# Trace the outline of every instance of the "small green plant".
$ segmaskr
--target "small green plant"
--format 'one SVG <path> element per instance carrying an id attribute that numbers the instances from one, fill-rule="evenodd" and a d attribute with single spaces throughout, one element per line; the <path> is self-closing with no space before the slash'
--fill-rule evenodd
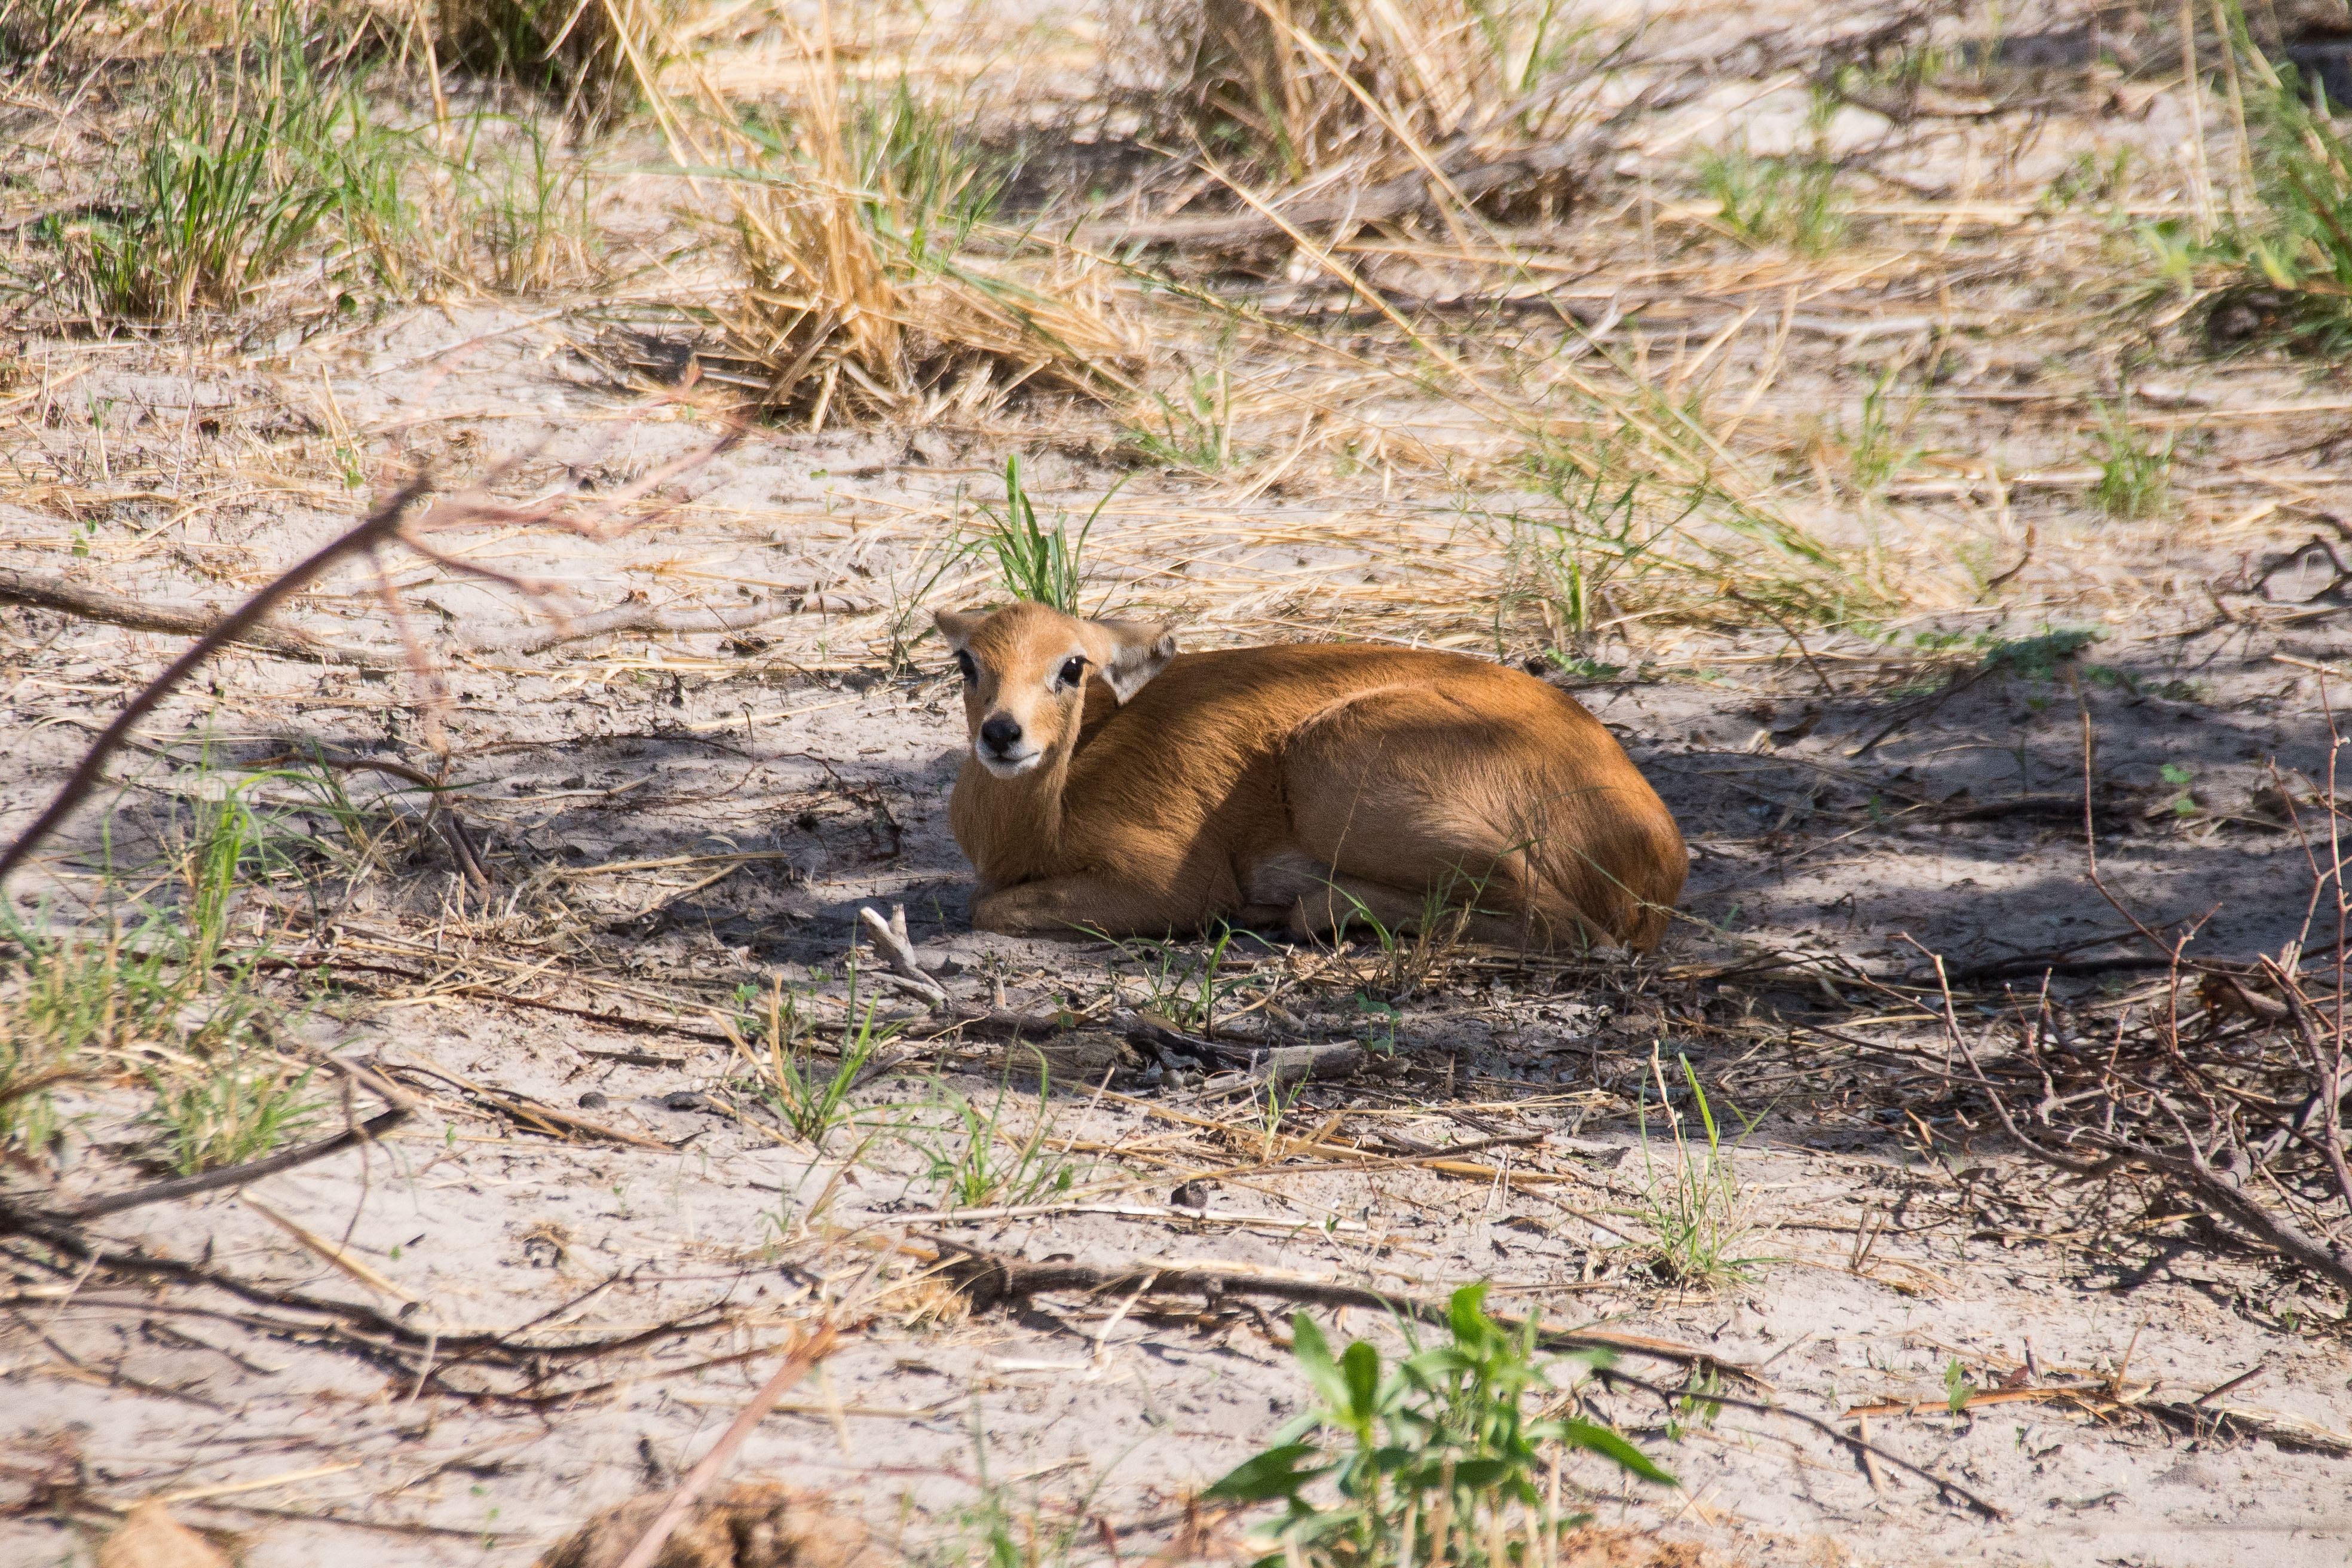
<path id="1" fill-rule="evenodd" d="M 102 966 L 63 961 L 50 950 L 54 945 L 26 927 L 11 910 L 0 910 L 5 942 L 22 955 L 0 966 L 0 1152 L 26 1152 L 44 1147 L 60 1129 L 54 1090 L 81 1076 L 76 1068 L 79 1048 L 105 1030 L 105 1014 L 115 994 Z"/>
<path id="2" fill-rule="evenodd" d="M 267 1154 L 318 1121 L 323 1107 L 307 1094 L 314 1069 L 293 1070 L 278 1053 L 242 1044 L 205 1059 L 175 1056 L 150 1065 L 146 1074 L 153 1099 L 142 1120 L 158 1131 L 167 1163 L 183 1175 L 224 1167 Z"/>
<path id="3" fill-rule="evenodd" d="M 1263 1099 L 1252 1096 L 1252 1107 L 1259 1121 L 1261 1135 L 1261 1160 L 1270 1163 L 1276 1160 L 1280 1151 L 1283 1125 L 1291 1110 L 1304 1094 L 1307 1080 L 1302 1076 L 1286 1084 L 1270 1072 L 1263 1084 Z"/>
<path id="4" fill-rule="evenodd" d="M 1896 373 L 1891 369 L 1880 375 L 1862 401 L 1859 422 L 1850 434 L 1838 426 L 1833 436 L 1844 450 L 1849 481 L 1854 492 L 1868 501 L 1878 500 L 1889 483 L 1909 469 L 1922 455 L 1924 447 L 1907 443 L 1907 437 L 1920 403 L 1916 397 L 1898 416 L 1889 411 L 1889 394 Z"/>
<path id="5" fill-rule="evenodd" d="M 1532 454 L 1528 464 L 1560 502 L 1560 515 L 1512 515 L 1507 549 L 1509 576 L 1516 588 L 1497 601 L 1497 641 L 1503 637 L 1500 622 L 1513 598 L 1530 595 L 1536 600 L 1556 650 L 1570 655 L 1593 634 L 1608 613 L 1608 584 L 1618 574 L 1640 569 L 1656 535 L 1642 539 L 1636 503 L 1642 486 L 1631 480 L 1610 491 L 1601 474 L 1586 475 L 1565 462 Z"/>
<path id="6" fill-rule="evenodd" d="M 1709 1100 L 1686 1058 L 1677 1055 L 1681 1072 L 1700 1121 L 1701 1137 L 1693 1139 L 1668 1092 L 1660 1058 L 1654 1050 L 1653 1073 L 1671 1135 L 1671 1164 L 1653 1154 L 1646 1102 L 1642 1118 L 1644 1188 L 1639 1213 L 1652 1235 L 1650 1266 L 1662 1279 L 1682 1288 L 1710 1292 L 1749 1281 L 1767 1258 L 1745 1250 L 1755 1237 L 1738 1188 L 1732 1152 L 1726 1147 Z"/>
<path id="7" fill-rule="evenodd" d="M 1668 1440 L 1679 1444 L 1691 1428 L 1712 1429 L 1724 1409 L 1718 1397 L 1725 1386 L 1722 1372 L 1707 1365 L 1692 1368 L 1678 1396 L 1674 1400 L 1666 1425 Z"/>
<path id="8" fill-rule="evenodd" d="M 1805 255 L 1822 255 L 1843 244 L 1851 230 L 1847 199 L 1840 184 L 1838 164 L 1820 154 L 1758 155 L 1738 143 L 1701 153 L 1696 173 L 1701 193 L 1719 205 L 1718 223 L 1749 247 L 1783 246 Z"/>
<path id="9" fill-rule="evenodd" d="M 2202 808 L 2193 792 L 2195 774 L 2190 769 L 2168 763 L 2159 765 L 2159 774 L 2163 782 L 2177 792 L 2168 805 L 2176 817 L 2191 818 L 2200 815 Z"/>
<path id="10" fill-rule="evenodd" d="M 2106 515 L 2125 521 L 2158 516 L 2170 509 L 2170 469 L 2173 442 L 2168 436 L 2160 444 L 2131 426 L 2127 399 L 2120 405 L 2101 405 L 2097 445 L 2091 454 L 2101 474 L 2092 491 L 2093 500 Z"/>
<path id="11" fill-rule="evenodd" d="M 850 1116 L 849 1095 L 877 1047 L 894 1033 L 893 1026 L 876 1029 L 875 999 L 869 996 L 861 1013 L 854 1005 L 830 1063 L 821 1058 L 810 1022 L 801 1016 L 798 994 L 775 978 L 763 1000 L 755 986 L 740 986 L 736 997 L 740 1014 L 718 1019 L 746 1073 L 749 1089 L 793 1135 L 822 1149 L 829 1133 Z"/>
<path id="12" fill-rule="evenodd" d="M 1284 1514 L 1263 1531 L 1270 1550 L 1259 1568 L 1401 1568 L 1414 1563 L 1498 1568 L 1557 1560 L 1559 1533 L 1585 1522 L 1589 1515 L 1561 1516 L 1538 1486 L 1549 1464 L 1570 1450 L 1595 1453 L 1633 1478 L 1670 1487 L 1675 1479 L 1617 1433 L 1574 1415 L 1574 1386 L 1554 1381 L 1562 1367 L 1591 1368 L 1599 1357 L 1542 1359 L 1533 1321 L 1513 1332 L 1483 1312 L 1484 1285 L 1457 1289 L 1448 1307 L 1451 1342 L 1422 1349 L 1403 1324 L 1410 1354 L 1385 1370 L 1377 1346 L 1359 1340 L 1336 1357 L 1316 1322 L 1303 1311 L 1293 1317 L 1294 1354 L 1318 1404 L 1276 1436 L 1275 1446 L 1243 1463 L 1202 1493 L 1204 1502 L 1283 1505 Z M 1527 1402 L 1552 1394 L 1537 1412 Z"/>
<path id="13" fill-rule="evenodd" d="M 588 211 L 590 190 L 585 164 L 559 157 L 550 133 L 534 120 L 477 115 L 468 119 L 466 141 L 451 161 L 458 219 L 452 249 L 443 263 L 472 281 L 506 292 L 524 292 L 552 288 L 589 267 L 594 253 L 597 231 Z"/>
<path id="14" fill-rule="evenodd" d="M 1985 672 L 2004 671 L 2025 680 L 2045 682 L 2056 679 L 2061 666 L 2103 638 L 2104 634 L 2095 629 L 2062 627 L 2042 632 L 2030 637 L 1990 642 L 1978 668 Z"/>
<path id="15" fill-rule="evenodd" d="M 89 1058 L 131 1058 L 142 1071 L 157 1061 L 175 1062 L 199 1075 L 214 1061 L 248 1048 L 259 1007 L 258 977 L 267 941 L 239 942 L 231 926 L 246 889 L 289 870 L 310 843 L 278 816 L 255 812 L 246 795 L 254 780 L 233 784 L 200 766 L 186 795 L 186 814 L 167 830 L 157 889 L 172 896 L 109 905 L 101 921 L 82 928 L 58 928 L 47 913 L 29 921 L 8 910 L 0 921 L 0 1035 L 10 1055 L 0 1086 L 59 1081 Z M 10 1102 L 26 1128 L 43 1115 L 39 1090 L 28 1089 Z M 116 885 L 110 868 L 103 884 L 110 894 Z"/>
<path id="16" fill-rule="evenodd" d="M 1101 1516 L 1093 1510 L 1094 1488 L 1075 1500 L 1044 1507 L 1034 1491 L 1025 1499 L 1017 1499 L 1013 1485 L 992 1477 L 982 1401 L 975 1393 L 970 1413 L 977 1496 L 953 1511 L 951 1527 L 941 1538 L 911 1558 L 918 1568 L 1069 1568 L 1088 1534 L 1099 1527 Z M 1096 1487 L 1109 1465 L 1097 1465 Z"/>
<path id="17" fill-rule="evenodd" d="M 1230 372 L 1222 353 L 1214 365 L 1192 368 L 1183 385 L 1172 391 L 1151 390 L 1151 405 L 1129 419 L 1129 442 L 1146 459 L 1162 466 L 1209 474 L 1221 473 L 1244 458 L 1234 441 L 1234 411 Z"/>
<path id="18" fill-rule="evenodd" d="M 2037 210 L 2049 215 L 2081 205 L 2095 206 L 2119 199 L 2129 188 L 2133 149 L 2127 145 L 2117 148 L 2105 163 L 2095 153 L 2079 153 L 2064 171 L 2051 181 L 2037 202 Z"/>
<path id="19" fill-rule="evenodd" d="M 2252 346 L 2275 342 L 2333 358 L 2352 350 L 2352 153 L 2318 84 L 2304 82 L 2294 65 L 2273 64 L 2249 35 L 2242 5 L 2226 0 L 2216 10 L 2226 21 L 2242 89 L 2255 189 L 2251 212 L 2189 252 L 2191 264 L 2220 262 L 2235 273 L 2235 281 L 2210 294 L 2203 311 L 2212 339 Z M 2234 318 L 2241 320 L 2226 331 L 2214 330 Z"/>
<path id="20" fill-rule="evenodd" d="M 1013 171 L 989 153 L 979 134 L 979 118 L 946 99 L 919 93 L 908 78 L 900 76 L 887 94 L 864 96 L 850 104 L 843 133 L 845 153 L 858 178 L 864 220 L 872 232 L 893 242 L 919 271 L 949 265 L 962 250 L 972 231 L 992 222 Z"/>
<path id="21" fill-rule="evenodd" d="M 1028 1204 L 1069 1191 L 1077 1182 L 1077 1169 L 1046 1147 L 1053 1123 L 1048 1109 L 1049 1087 L 1041 1060 L 1036 1113 L 1026 1137 L 1013 1136 L 1003 1128 L 1010 1084 L 1000 1082 L 993 1100 L 984 1110 L 969 1098 L 941 1087 L 937 1093 L 950 1115 L 946 1126 L 909 1136 L 909 1142 L 927 1158 L 929 1177 L 951 1207 L 971 1207 Z"/>
<path id="22" fill-rule="evenodd" d="M 1956 1356 L 1948 1361 L 1943 1375 L 1948 1410 L 1955 1415 L 1962 1414 L 1979 1390 L 1969 1381 L 1964 1366 Z"/>
<path id="23" fill-rule="evenodd" d="M 893 576 L 889 584 L 891 604 L 888 634 L 891 669 L 895 675 L 916 668 L 913 647 L 934 628 L 927 601 L 943 580 L 983 546 L 983 541 L 968 539 L 950 528 L 929 541 L 907 572 Z"/>
<path id="24" fill-rule="evenodd" d="M 1074 540 L 1068 536 L 1066 515 L 1057 513 L 1050 528 L 1041 524 L 1036 509 L 1021 480 L 1018 455 L 1007 457 L 1004 474 L 1005 500 L 1002 514 L 983 506 L 981 544 L 994 555 L 1005 589 L 1013 598 L 1041 604 L 1071 615 L 1078 614 L 1084 544 L 1092 526 L 1118 487 L 1115 486 L 1100 499 Z"/>
<path id="25" fill-rule="evenodd" d="M 1231 927 L 1221 924 L 1204 952 L 1197 955 L 1172 942 L 1131 938 L 1118 942 L 1123 960 L 1140 971 L 1133 976 L 1145 989 L 1143 1006 L 1180 1028 L 1205 1034 L 1213 1028 L 1217 1005 L 1247 983 L 1247 976 L 1220 978 L 1223 960 L 1234 934 Z"/>

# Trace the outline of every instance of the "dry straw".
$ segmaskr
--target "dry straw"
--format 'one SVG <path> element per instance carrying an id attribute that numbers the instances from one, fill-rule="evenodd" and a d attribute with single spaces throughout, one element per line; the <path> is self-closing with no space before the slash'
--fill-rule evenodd
<path id="1" fill-rule="evenodd" d="M 1527 96 L 1561 66 L 1580 36 L 1555 4 L 1479 5 L 1468 0 L 1146 0 L 1116 41 L 1114 70 L 1146 90 L 1150 111 L 1259 174 L 1296 179 L 1346 165 L 1359 176 L 1401 172 L 1418 160 L 1417 149 L 1478 134 L 1507 103 L 1527 114 Z"/>
<path id="2" fill-rule="evenodd" d="M 988 203 L 983 173 L 965 163 L 940 168 L 939 150 L 908 149 L 908 136 L 936 137 L 945 129 L 903 86 L 886 102 L 845 103 L 837 70 L 816 72 L 791 144 L 754 142 L 735 198 L 734 243 L 744 289 L 715 312 L 731 348 L 764 381 L 763 402 L 803 414 L 814 428 L 834 416 L 972 417 L 1032 379 L 1079 391 L 1123 387 L 1139 342 L 1109 300 L 1110 272 L 1089 259 L 1044 247 L 1001 243 L 1007 255 L 982 258 L 967 250 Z"/>

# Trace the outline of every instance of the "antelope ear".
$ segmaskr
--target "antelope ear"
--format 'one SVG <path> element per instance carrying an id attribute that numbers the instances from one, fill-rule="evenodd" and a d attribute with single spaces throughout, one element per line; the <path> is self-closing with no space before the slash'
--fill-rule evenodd
<path id="1" fill-rule="evenodd" d="M 940 610 L 934 613 L 934 625 L 950 648 L 961 651 L 966 648 L 971 637 L 989 617 L 986 612 L 961 612 Z"/>
<path id="2" fill-rule="evenodd" d="M 1090 641 L 1102 645 L 1097 650 L 1100 673 L 1121 705 L 1128 701 L 1176 656 L 1174 630 L 1164 623 L 1121 620 L 1089 621 Z"/>

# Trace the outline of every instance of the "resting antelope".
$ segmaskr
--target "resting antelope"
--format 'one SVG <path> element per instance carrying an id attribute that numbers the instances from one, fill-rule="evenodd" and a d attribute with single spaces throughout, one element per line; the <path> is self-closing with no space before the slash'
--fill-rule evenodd
<path id="1" fill-rule="evenodd" d="M 970 742 L 950 804 L 954 837 L 979 873 L 972 922 L 994 931 L 1168 935 L 1214 923 L 1285 924 L 1298 937 L 1333 935 L 1359 918 L 1410 931 L 1444 911 L 1473 940 L 1517 945 L 1615 942 L 1641 951 L 1658 942 L 1685 876 L 1686 854 L 1675 820 L 1611 734 L 1573 699 L 1530 675 L 1456 654 L 1360 645 L 1297 645 L 1178 654 L 1172 631 L 1160 623 L 1078 619 L 1025 602 L 991 614 L 941 612 L 934 618 L 961 668 Z"/>

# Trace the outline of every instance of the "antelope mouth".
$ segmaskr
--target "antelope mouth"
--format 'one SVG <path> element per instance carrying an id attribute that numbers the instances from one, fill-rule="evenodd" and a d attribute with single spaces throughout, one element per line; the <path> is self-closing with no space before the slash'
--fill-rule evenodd
<path id="1" fill-rule="evenodd" d="M 993 752 L 982 746 L 975 745 L 974 755 L 992 776 L 1002 779 L 1016 777 L 1036 767 L 1045 753 L 1039 748 L 1028 747 L 1003 752 Z"/>

